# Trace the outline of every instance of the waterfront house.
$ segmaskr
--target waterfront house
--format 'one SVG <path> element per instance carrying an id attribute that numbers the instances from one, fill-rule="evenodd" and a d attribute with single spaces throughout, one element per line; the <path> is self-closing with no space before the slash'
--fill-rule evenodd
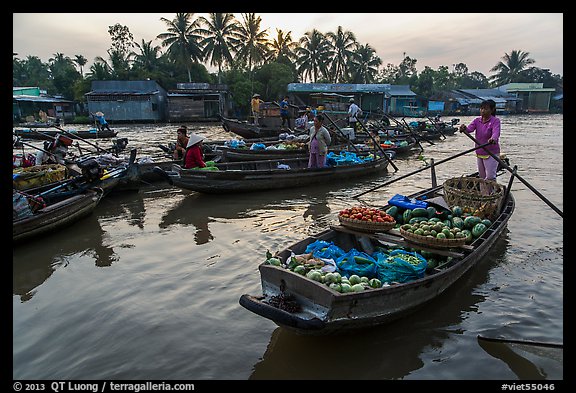
<path id="1" fill-rule="evenodd" d="M 136 81 L 129 81 L 109 80 L 107 81 L 92 81 L 92 91 L 85 94 L 89 112 L 94 113 L 99 111 L 104 113 L 108 121 L 117 122 L 165 122 L 167 117 L 167 91 L 155 81 L 150 80 Z"/>

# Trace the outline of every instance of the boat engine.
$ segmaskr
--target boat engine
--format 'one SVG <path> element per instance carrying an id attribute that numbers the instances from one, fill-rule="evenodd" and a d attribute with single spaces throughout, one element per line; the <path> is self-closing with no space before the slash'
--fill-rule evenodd
<path id="1" fill-rule="evenodd" d="M 86 178 L 90 182 L 96 181 L 101 178 L 104 174 L 104 170 L 95 159 L 89 159 L 78 163 L 78 165 L 81 169 L 82 173 L 82 176 Z"/>
<path id="2" fill-rule="evenodd" d="M 119 138 L 114 141 L 113 140 L 113 145 L 112 150 L 116 155 L 125 150 L 128 144 L 128 138 Z"/>

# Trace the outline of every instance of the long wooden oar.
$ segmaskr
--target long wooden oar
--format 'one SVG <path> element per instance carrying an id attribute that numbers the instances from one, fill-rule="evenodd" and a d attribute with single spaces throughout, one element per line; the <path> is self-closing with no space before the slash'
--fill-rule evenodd
<path id="1" fill-rule="evenodd" d="M 502 343 L 508 343 L 526 345 L 545 347 L 554 348 L 558 348 L 563 349 L 563 344 L 559 343 L 543 342 L 528 340 L 511 339 L 497 338 L 493 338 L 487 337 L 480 335 L 476 336 L 480 340 Z"/>
<path id="2" fill-rule="evenodd" d="M 377 142 L 370 132 L 368 131 L 363 123 L 360 119 L 357 119 L 357 122 L 361 125 L 362 129 L 366 132 L 373 142 L 374 146 L 377 146 L 380 151 L 387 159 L 390 164 L 395 170 L 395 171 L 399 171 L 398 170 L 397 166 L 393 163 L 392 159 L 390 159 L 380 144 L 381 143 L 377 143 Z"/>
<path id="3" fill-rule="evenodd" d="M 102 151 L 105 152 L 107 151 L 104 149 L 103 149 L 97 145 L 90 142 L 76 134 L 72 133 L 69 132 L 59 127 L 55 126 L 53 126 L 57 129 L 63 132 L 69 136 L 73 137 L 73 139 L 77 139 L 81 140 L 86 143 L 89 144 L 97 149 L 98 152 Z"/>
<path id="4" fill-rule="evenodd" d="M 428 169 L 432 166 L 427 164 L 425 167 L 419 169 L 386 182 L 380 185 L 358 194 L 354 195 L 353 198 L 357 198 L 368 193 L 395 182 L 410 176 Z M 475 147 L 456 154 L 450 157 L 446 158 L 434 163 L 434 167 L 440 164 L 456 158 L 474 151 L 478 148 Z M 491 143 L 486 143 L 486 144 L 479 146 L 479 148 L 484 147 L 489 145 Z"/>
<path id="5" fill-rule="evenodd" d="M 413 135 L 417 135 L 414 137 L 422 139 L 428 142 L 429 144 L 434 145 L 436 144 L 433 142 L 425 136 L 424 135 L 424 131 L 422 131 L 418 133 L 413 132 Z M 404 118 L 402 118 L 402 120 L 408 130 L 411 130 L 411 128 L 406 122 Z"/>
<path id="6" fill-rule="evenodd" d="M 359 152 L 358 148 L 350 141 L 342 131 L 331 118 L 331 117 L 327 115 L 329 114 L 323 113 L 323 115 L 326 119 L 330 121 L 331 123 L 336 129 L 342 138 L 350 145 L 351 145 L 356 152 Z"/>
<path id="7" fill-rule="evenodd" d="M 30 131 L 31 131 L 37 134 L 45 137 L 46 139 L 51 140 L 56 140 L 56 137 L 39 131 L 31 128 Z"/>
<path id="8" fill-rule="evenodd" d="M 446 135 L 442 132 L 439 125 L 433 120 L 428 116 L 427 117 L 427 118 L 438 132 L 441 134 L 444 139 L 446 139 Z"/>
<path id="9" fill-rule="evenodd" d="M 54 154 L 48 151 L 41 148 L 35 146 L 31 144 L 29 144 L 25 142 L 21 141 L 22 145 L 24 145 L 40 151 L 44 152 L 44 153 L 49 155 L 50 156 L 54 159 L 55 159 Z"/>
<path id="10" fill-rule="evenodd" d="M 529 183 L 519 175 L 505 162 L 496 155 L 489 151 L 485 150 L 491 156 L 495 159 L 506 169 L 516 177 L 523 183 L 550 207 L 562 217 L 563 217 L 563 212 L 546 198 Z M 467 135 L 471 140 L 475 142 L 475 144 L 479 146 L 474 149 L 479 149 L 485 146 L 480 145 L 479 141 L 469 133 L 464 131 L 463 133 Z"/>

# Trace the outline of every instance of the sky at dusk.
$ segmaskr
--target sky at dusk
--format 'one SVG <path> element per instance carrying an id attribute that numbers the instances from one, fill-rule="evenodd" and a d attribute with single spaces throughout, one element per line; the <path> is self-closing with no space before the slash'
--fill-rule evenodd
<path id="1" fill-rule="evenodd" d="M 405 55 L 417 60 L 416 67 L 420 73 L 426 65 L 436 70 L 443 65 L 452 69 L 454 64 L 463 63 L 467 65 L 469 73 L 477 71 L 488 77 L 494 73 L 489 70 L 500 61 L 505 54 L 517 50 L 529 53 L 529 57 L 535 60 L 533 66 L 549 69 L 551 73 L 563 75 L 563 13 L 322 13 L 255 13 L 262 18 L 261 29 L 268 29 L 270 39 L 276 37 L 276 28 L 290 33 L 295 42 L 308 31 L 316 29 L 322 33 L 335 32 L 340 25 L 344 30 L 353 32 L 360 44 L 369 44 L 380 58 L 384 67 L 388 64 L 399 65 Z M 111 46 L 111 39 L 107 28 L 118 23 L 128 27 L 137 43 L 152 41 L 154 45 L 162 44 L 155 36 L 167 31 L 167 25 L 159 18 L 174 19 L 174 13 L 13 13 L 13 51 L 20 60 L 30 55 L 37 56 L 45 63 L 57 52 L 74 59 L 75 55 L 83 55 L 88 61 L 86 69 L 93 64 L 95 57 L 99 56 L 108 59 L 107 51 Z M 242 21 L 242 13 L 234 13 L 237 20 Z M 209 15 L 195 12 L 194 17 Z"/>

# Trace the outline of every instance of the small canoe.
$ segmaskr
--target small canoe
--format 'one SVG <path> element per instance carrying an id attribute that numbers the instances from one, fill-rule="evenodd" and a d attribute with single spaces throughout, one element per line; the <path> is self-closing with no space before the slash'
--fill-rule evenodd
<path id="1" fill-rule="evenodd" d="M 42 235 L 50 232 L 51 233 L 71 224 L 84 217 L 92 213 L 100 201 L 104 193 L 101 188 L 80 190 L 72 195 L 66 195 L 61 198 L 51 198 L 49 203 L 44 207 L 37 210 L 24 213 L 14 210 L 13 219 L 13 241 L 18 242 Z M 17 191 L 14 191 L 15 198 L 19 195 Z"/>
<path id="2" fill-rule="evenodd" d="M 65 135 L 73 139 L 85 139 L 108 138 L 116 137 L 119 131 L 107 130 L 100 131 L 95 128 L 87 130 L 67 129 Z M 43 129 L 38 132 L 32 129 L 14 129 L 13 134 L 24 139 L 43 140 L 51 140 L 58 134 L 62 135 L 63 134 L 62 130 L 56 129 L 55 130 L 49 129 Z"/>
<path id="3" fill-rule="evenodd" d="M 249 139 L 253 139 L 265 137 L 275 137 L 284 132 L 288 132 L 289 130 L 280 128 L 282 127 L 268 127 L 264 125 L 258 126 L 260 125 L 251 124 L 245 121 L 240 121 L 240 120 L 221 117 L 222 125 L 225 131 L 235 134 L 243 138 Z"/>

